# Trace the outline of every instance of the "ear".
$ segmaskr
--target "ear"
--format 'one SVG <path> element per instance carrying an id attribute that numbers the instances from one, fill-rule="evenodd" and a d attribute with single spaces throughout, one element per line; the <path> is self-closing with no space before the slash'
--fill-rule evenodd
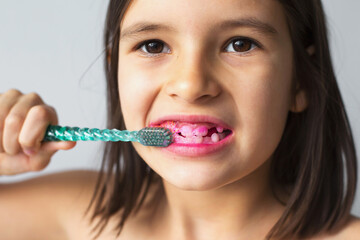
<path id="1" fill-rule="evenodd" d="M 313 44 L 309 46 L 306 48 L 306 50 L 309 55 L 309 56 L 313 56 L 314 55 L 316 50 L 314 45 Z"/>
<path id="2" fill-rule="evenodd" d="M 108 66 L 109 65 L 111 64 L 111 50 L 109 47 L 106 51 L 106 57 Z"/>
<path id="3" fill-rule="evenodd" d="M 295 113 L 301 112 L 305 110 L 307 108 L 308 104 L 308 101 L 305 90 L 299 89 L 299 85 L 297 85 L 297 88 L 295 96 L 295 105 L 292 105 L 289 110 Z"/>
<path id="4" fill-rule="evenodd" d="M 295 105 L 293 105 L 290 107 L 290 111 L 295 112 L 295 113 L 304 111 L 307 107 L 308 105 L 308 101 L 307 96 L 305 91 L 299 88 L 299 84 L 297 83 L 295 98 Z M 312 44 L 306 48 L 306 50 L 310 57 L 314 55 L 316 50 L 315 51 L 315 46 Z"/>

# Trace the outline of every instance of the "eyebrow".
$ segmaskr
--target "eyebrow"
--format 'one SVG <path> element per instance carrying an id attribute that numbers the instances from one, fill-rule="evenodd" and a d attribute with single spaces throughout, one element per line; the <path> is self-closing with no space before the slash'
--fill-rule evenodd
<path id="1" fill-rule="evenodd" d="M 238 19 L 232 19 L 221 22 L 215 26 L 215 28 L 226 29 L 241 27 L 251 28 L 261 33 L 269 35 L 276 35 L 278 32 L 274 27 L 267 23 L 261 21 L 256 18 L 242 18 Z M 134 24 L 127 28 L 122 32 L 120 36 L 120 40 L 125 38 L 134 37 L 140 34 L 145 32 L 166 31 L 173 32 L 177 32 L 176 28 L 172 26 L 159 23 L 156 23 L 143 21 Z"/>

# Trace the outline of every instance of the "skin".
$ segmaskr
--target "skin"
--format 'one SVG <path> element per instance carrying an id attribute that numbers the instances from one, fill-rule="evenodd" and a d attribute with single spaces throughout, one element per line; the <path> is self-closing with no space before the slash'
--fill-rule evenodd
<path id="1" fill-rule="evenodd" d="M 178 34 L 163 31 L 121 40 L 119 52 L 119 85 L 120 99 L 127 128 L 131 130 L 141 129 L 160 116 L 176 113 L 189 114 L 204 114 L 216 116 L 231 126 L 235 133 L 233 143 L 225 151 L 196 159 L 167 154 L 156 148 L 133 144 L 142 157 L 162 178 L 165 192 L 164 198 L 158 200 L 159 208 L 155 208 L 150 200 L 156 186 L 151 186 L 148 198 L 138 213 L 128 218 L 119 239 L 173 239 L 177 240 L 206 239 L 263 239 L 285 208 L 274 199 L 268 184 L 269 162 L 283 132 L 288 111 L 300 112 L 306 108 L 307 103 L 304 92 L 300 91 L 295 97 L 295 105 L 291 104 L 292 47 L 282 8 L 276 0 L 203 0 L 191 1 L 169 0 L 134 0 L 121 25 L 124 31 L 132 24 L 142 19 L 171 24 L 178 30 Z M 86 171 L 69 171 L 46 175 L 13 184 L 0 184 L 0 239 L 93 239 L 92 228 L 98 222 L 89 223 L 90 215 L 84 215 L 96 184 L 98 172 Z M 35 93 L 27 94 L 12 90 L 0 95 L 0 175 L 8 175 L 41 170 L 49 163 L 51 155 L 61 149 L 65 150 L 73 148 L 76 143 L 45 143 L 37 144 L 43 135 L 49 122 L 56 123 L 57 117 L 54 109 L 47 105 Z M 212 29 L 218 22 L 235 17 L 253 17 L 274 27 L 278 33 L 271 36 L 247 27 L 232 29 Z M 324 233 L 310 239 L 357 239 L 360 234 L 360 220 L 352 216 L 346 224 L 332 233 Z M 155 38 L 164 41 L 170 51 L 148 59 L 133 47 L 141 41 Z M 245 53 L 233 53 L 234 48 L 228 47 L 228 40 L 235 36 L 244 36 L 255 39 L 261 44 L 262 48 L 253 48 Z M 114 239 L 119 218 L 113 217 L 98 239 Z M 309 48 L 309 55 L 316 50 Z"/>
<path id="2" fill-rule="evenodd" d="M 146 32 L 120 40 L 118 74 L 120 101 L 127 129 L 134 130 L 141 129 L 160 116 L 175 114 L 194 115 L 200 114 L 216 116 L 231 126 L 235 134 L 233 143 L 224 151 L 196 159 L 165 153 L 158 148 L 148 147 L 135 143 L 134 147 L 150 167 L 162 177 L 166 195 L 157 221 L 166 224 L 166 228 L 156 229 L 157 224 L 151 225 L 151 232 L 158 231 L 160 235 L 165 235 L 172 239 L 214 239 L 230 239 L 234 236 L 255 237 L 264 236 L 281 213 L 283 208 L 272 196 L 268 182 L 269 165 L 271 157 L 281 138 L 285 125 L 288 111 L 303 111 L 307 104 L 302 91 L 296 96 L 297 106 L 291 106 L 292 56 L 292 46 L 282 6 L 276 1 L 247 0 L 208 1 L 202 0 L 189 2 L 178 0 L 157 0 L 153 1 L 137 0 L 132 3 L 121 24 L 122 31 L 127 31 L 130 26 L 140 21 L 148 21 L 165 23 L 174 27 L 178 33 L 165 30 Z M 278 32 L 271 34 L 246 26 L 228 29 L 215 28 L 218 22 L 235 18 L 255 18 L 272 26 Z M 260 47 L 252 47 L 248 50 L 237 52 L 229 40 L 239 36 L 253 39 L 260 43 Z M 153 39 L 163 40 L 163 49 L 141 47 L 135 50 L 139 43 Z"/>

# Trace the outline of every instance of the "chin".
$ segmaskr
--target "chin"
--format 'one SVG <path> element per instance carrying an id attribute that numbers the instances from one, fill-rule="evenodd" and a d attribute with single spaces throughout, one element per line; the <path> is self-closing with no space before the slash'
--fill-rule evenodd
<path id="1" fill-rule="evenodd" d="M 187 173 L 183 174 L 178 173 L 180 174 L 173 174 L 170 176 L 166 176 L 162 177 L 164 181 L 168 184 L 172 185 L 174 187 L 187 191 L 206 191 L 215 189 L 220 187 L 223 185 L 225 185 L 224 181 L 222 181 L 214 176 L 215 175 L 207 174 L 206 176 L 202 176 L 202 175 L 198 173 L 192 174 Z"/>

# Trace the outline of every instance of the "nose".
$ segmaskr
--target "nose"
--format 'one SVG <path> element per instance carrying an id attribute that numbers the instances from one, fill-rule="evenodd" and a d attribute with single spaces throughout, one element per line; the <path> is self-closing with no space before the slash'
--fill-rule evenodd
<path id="1" fill-rule="evenodd" d="M 165 91 L 167 95 L 175 99 L 182 100 L 188 103 L 191 103 L 208 101 L 219 95 L 221 91 L 221 87 L 219 83 L 211 72 L 212 70 L 204 56 L 198 52 L 191 51 L 193 52 L 186 55 L 180 56 L 175 60 L 172 69 L 173 70 L 171 76 L 168 80 L 165 85 Z"/>

